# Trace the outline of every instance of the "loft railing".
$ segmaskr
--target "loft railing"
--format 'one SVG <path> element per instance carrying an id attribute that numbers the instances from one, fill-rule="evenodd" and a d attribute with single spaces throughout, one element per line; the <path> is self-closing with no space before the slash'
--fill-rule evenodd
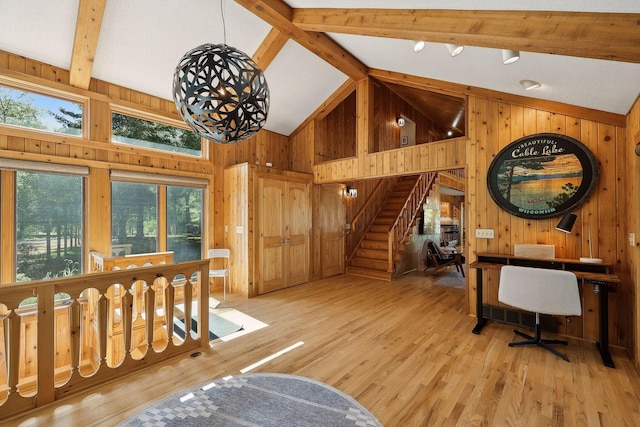
<path id="1" fill-rule="evenodd" d="M 159 265 L 12 284 L 0 285 L 0 356 L 0 397 L 0 421 L 86 389 L 92 388 L 131 372 L 195 350 L 208 345 L 208 279 L 209 259 Z M 178 322 L 188 326 L 197 315 L 197 331 L 191 331 L 187 327 L 181 335 L 175 327 Z"/>
<path id="2" fill-rule="evenodd" d="M 430 172 L 421 175 L 417 180 L 395 221 L 391 227 L 388 236 L 388 258 L 389 262 L 388 267 L 388 272 L 393 273 L 394 271 L 395 256 L 403 243 L 411 228 L 420 209 L 420 207 L 424 202 L 437 176 L 437 172 Z"/>

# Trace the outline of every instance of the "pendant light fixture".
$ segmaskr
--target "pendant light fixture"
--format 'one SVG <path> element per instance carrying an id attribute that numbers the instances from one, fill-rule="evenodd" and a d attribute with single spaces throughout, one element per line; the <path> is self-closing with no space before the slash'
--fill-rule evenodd
<path id="1" fill-rule="evenodd" d="M 189 51 L 181 58 L 174 73 L 173 86 L 173 96 L 179 113 L 183 119 L 192 129 L 205 138 L 223 144 L 242 141 L 254 136 L 266 123 L 270 102 L 269 89 L 263 73 L 256 63 L 245 53 L 226 44 L 226 31 L 221 0 L 221 12 L 223 24 L 224 44 L 203 44 Z"/>

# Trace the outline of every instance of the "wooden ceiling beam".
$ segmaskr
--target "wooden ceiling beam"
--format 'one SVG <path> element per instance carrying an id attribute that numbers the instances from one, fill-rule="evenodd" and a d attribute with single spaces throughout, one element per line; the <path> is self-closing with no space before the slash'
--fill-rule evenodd
<path id="1" fill-rule="evenodd" d="M 351 9 L 305 8 L 293 9 L 292 23 L 304 31 L 329 32 L 457 44 L 490 48 L 519 50 L 523 51 L 635 63 L 640 63 L 640 14 L 622 13 L 474 10 L 445 10 Z"/>
<path id="2" fill-rule="evenodd" d="M 289 39 L 290 38 L 274 26 L 258 48 L 253 56 L 253 59 L 262 70 L 266 70 L 273 60 L 281 50 Z"/>
<path id="3" fill-rule="evenodd" d="M 320 32 L 307 32 L 290 22 L 294 10 L 281 0 L 234 0 L 239 4 L 292 39 L 336 68 L 354 80 L 361 80 L 367 76 L 368 68 L 356 58 L 326 35 Z"/>
<path id="4" fill-rule="evenodd" d="M 97 48 L 102 21 L 106 4 L 106 0 L 80 0 L 79 3 L 75 34 L 70 66 L 70 85 L 83 89 L 88 89 L 91 77 L 93 65 Z"/>

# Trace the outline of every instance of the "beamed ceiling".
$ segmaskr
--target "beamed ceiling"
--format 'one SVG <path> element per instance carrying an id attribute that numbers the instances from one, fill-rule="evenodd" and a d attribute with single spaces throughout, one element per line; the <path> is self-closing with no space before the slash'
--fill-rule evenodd
<path id="1" fill-rule="evenodd" d="M 374 75 L 423 114 L 448 127 L 460 120 L 460 97 L 465 93 L 501 92 L 507 95 L 556 102 L 608 113 L 613 117 L 626 114 L 640 91 L 640 3 L 636 0 L 541 0 L 537 1 L 457 0 L 373 0 L 365 2 L 354 0 L 167 0 L 71 0 L 63 2 L 44 0 L 5 0 L 0 15 L 0 49 L 70 70 L 72 85 L 85 89 L 92 77 L 171 100 L 172 73 L 183 53 L 203 43 L 227 43 L 251 55 L 264 70 L 271 90 L 271 107 L 266 129 L 285 135 L 293 133 L 327 98 L 350 81 Z M 509 65 L 501 64 L 501 49 L 521 50 L 521 60 Z M 518 82 L 525 79 L 540 81 L 542 88 L 525 92 Z M 460 56 L 450 57 L 444 43 L 466 45 Z M 417 54 L 412 51 L 410 40 L 427 40 L 426 48 Z"/>

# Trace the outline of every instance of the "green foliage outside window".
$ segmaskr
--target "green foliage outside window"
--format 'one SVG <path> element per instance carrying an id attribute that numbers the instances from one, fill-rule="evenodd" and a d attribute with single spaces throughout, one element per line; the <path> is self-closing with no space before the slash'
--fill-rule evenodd
<path id="1" fill-rule="evenodd" d="M 16 281 L 24 281 L 81 274 L 82 256 L 82 177 L 47 173 L 18 171 L 16 177 Z"/>
<path id="2" fill-rule="evenodd" d="M 0 85 L 0 123 L 63 134 L 82 136 L 82 121 L 83 113 L 81 104 L 31 92 L 23 91 Z"/>
<path id="3" fill-rule="evenodd" d="M 201 139 L 195 132 L 164 124 L 117 113 L 112 113 L 112 141 L 149 148 L 198 156 L 201 156 Z"/>

